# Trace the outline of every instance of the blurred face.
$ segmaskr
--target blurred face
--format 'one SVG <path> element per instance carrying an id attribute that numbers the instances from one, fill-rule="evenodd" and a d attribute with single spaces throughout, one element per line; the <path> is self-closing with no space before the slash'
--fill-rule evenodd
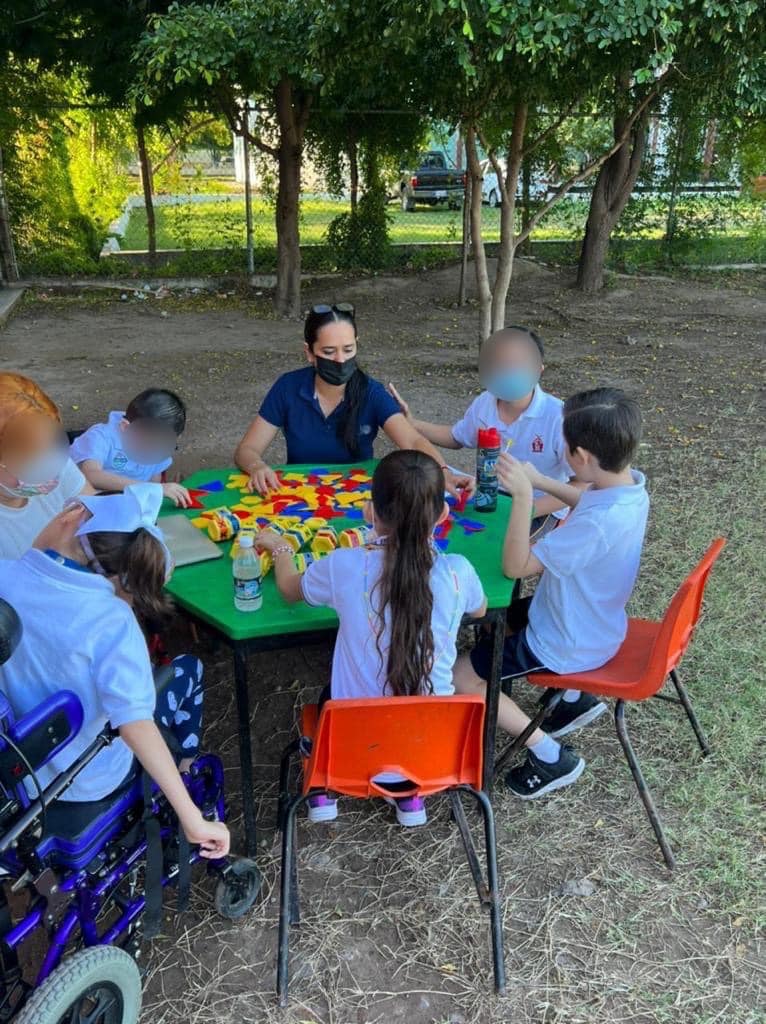
<path id="1" fill-rule="evenodd" d="M 68 458 L 68 448 L 65 436 L 58 422 L 42 414 L 30 413 L 17 415 L 9 422 L 3 434 L 0 455 L 0 495 L 13 498 L 29 498 L 50 493 L 58 484 L 61 472 Z"/>
<path id="2" fill-rule="evenodd" d="M 151 420 L 137 420 L 130 422 L 123 420 L 121 426 L 124 447 L 127 454 L 133 461 L 143 465 L 157 464 L 172 456 L 177 446 L 177 437 L 174 430 L 165 424 Z"/>
<path id="3" fill-rule="evenodd" d="M 480 356 L 479 369 L 481 384 L 497 398 L 504 401 L 516 401 L 530 396 L 538 382 L 544 367 L 538 350 L 528 337 L 520 334 L 514 334 L 509 337 L 493 342 L 491 337 L 484 345 Z"/>

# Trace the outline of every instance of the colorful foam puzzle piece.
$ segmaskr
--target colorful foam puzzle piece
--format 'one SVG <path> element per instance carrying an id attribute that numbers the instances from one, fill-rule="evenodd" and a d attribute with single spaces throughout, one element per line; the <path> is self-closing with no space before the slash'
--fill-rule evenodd
<path id="1" fill-rule="evenodd" d="M 226 489 L 244 489 L 247 485 L 249 478 L 246 474 L 231 474 L 228 479 L 226 485 Z"/>
<path id="2" fill-rule="evenodd" d="M 214 480 L 198 485 L 197 490 L 208 493 L 222 492 L 225 488 L 223 482 L 219 480 Z"/>
<path id="3" fill-rule="evenodd" d="M 189 494 L 191 499 L 191 503 L 185 507 L 200 510 L 205 508 L 204 504 L 198 499 L 205 496 L 205 492 L 195 489 L 190 489 Z"/>

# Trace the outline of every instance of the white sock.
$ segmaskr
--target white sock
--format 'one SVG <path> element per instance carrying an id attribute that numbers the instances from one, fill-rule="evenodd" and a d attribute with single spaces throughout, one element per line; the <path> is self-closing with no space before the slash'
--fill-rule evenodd
<path id="1" fill-rule="evenodd" d="M 569 689 L 564 692 L 562 700 L 567 703 L 575 703 L 579 699 L 581 695 L 581 691 Z"/>
<path id="2" fill-rule="evenodd" d="M 559 760 L 560 748 L 560 744 L 552 737 L 545 733 L 543 739 L 529 748 L 539 760 L 549 764 L 554 764 Z"/>

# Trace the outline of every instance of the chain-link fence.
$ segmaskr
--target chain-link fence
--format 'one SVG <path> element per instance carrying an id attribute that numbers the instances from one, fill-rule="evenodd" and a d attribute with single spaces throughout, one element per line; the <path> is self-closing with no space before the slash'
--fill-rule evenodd
<path id="1" fill-rule="evenodd" d="M 679 196 L 673 202 L 661 193 L 632 198 L 615 232 L 610 253 L 611 265 L 620 268 L 665 266 L 675 264 L 704 266 L 751 263 L 766 264 L 766 203 L 731 195 Z M 384 221 L 366 222 L 362 211 L 349 226 L 350 199 L 308 192 L 301 197 L 300 232 L 304 268 L 307 272 L 425 267 L 457 256 L 463 233 L 463 210 L 443 203 L 406 210 L 393 198 L 385 206 Z M 156 244 L 161 265 L 239 271 L 245 267 L 244 249 L 246 236 L 244 194 L 234 191 L 200 192 L 155 197 Z M 588 214 L 587 194 L 565 199 L 539 224 L 526 251 L 557 262 L 571 262 L 577 258 Z M 276 235 L 273 199 L 257 194 L 252 197 L 255 272 L 273 273 L 276 259 Z M 118 226 L 118 236 L 110 248 L 139 263 L 148 243 L 146 211 L 142 200 L 133 196 Z M 490 246 L 500 240 L 500 206 L 484 203 L 482 217 L 483 238 Z M 523 211 L 517 211 L 520 225 Z"/>

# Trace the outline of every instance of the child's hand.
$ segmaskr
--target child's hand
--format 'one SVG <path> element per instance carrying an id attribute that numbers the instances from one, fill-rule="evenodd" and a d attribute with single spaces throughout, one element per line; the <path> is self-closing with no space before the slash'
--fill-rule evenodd
<path id="1" fill-rule="evenodd" d="M 177 507 L 186 508 L 190 507 L 192 503 L 192 499 L 187 488 L 178 483 L 168 482 L 162 484 L 163 496 L 171 500 Z"/>
<path id="2" fill-rule="evenodd" d="M 513 497 L 520 497 L 527 495 L 532 499 L 532 484 L 523 464 L 509 454 L 504 453 L 498 458 L 497 467 L 498 478 L 502 487 Z"/>
<path id="3" fill-rule="evenodd" d="M 267 528 L 256 535 L 254 539 L 254 545 L 259 549 L 271 552 L 284 541 L 284 537 Z"/>
<path id="4" fill-rule="evenodd" d="M 444 469 L 445 486 L 447 491 L 456 498 L 460 499 L 464 493 L 467 495 L 466 499 L 472 495 L 476 487 L 476 482 L 474 478 L 466 474 L 456 474 L 448 469 Z"/>
<path id="5" fill-rule="evenodd" d="M 521 467 L 529 480 L 533 488 L 543 489 L 540 485 L 540 481 L 543 479 L 543 475 L 539 471 L 531 462 L 526 461 L 521 463 Z"/>
<path id="6" fill-rule="evenodd" d="M 279 490 L 280 484 L 277 473 L 269 466 L 265 463 L 261 463 L 250 474 L 245 490 L 252 492 L 256 492 L 262 495 L 266 495 L 270 492 Z"/>
<path id="7" fill-rule="evenodd" d="M 387 386 L 387 391 L 395 400 L 399 404 L 401 411 L 407 420 L 412 421 L 413 418 L 408 404 L 399 394 L 393 383 L 389 382 Z"/>
<path id="8" fill-rule="evenodd" d="M 181 825 L 185 835 L 190 844 L 200 845 L 200 857 L 217 859 L 225 856 L 229 853 L 230 845 L 230 832 L 224 823 L 216 821 L 206 821 L 197 808 L 194 808 L 195 814 L 189 814 L 189 820 L 182 820 Z"/>

